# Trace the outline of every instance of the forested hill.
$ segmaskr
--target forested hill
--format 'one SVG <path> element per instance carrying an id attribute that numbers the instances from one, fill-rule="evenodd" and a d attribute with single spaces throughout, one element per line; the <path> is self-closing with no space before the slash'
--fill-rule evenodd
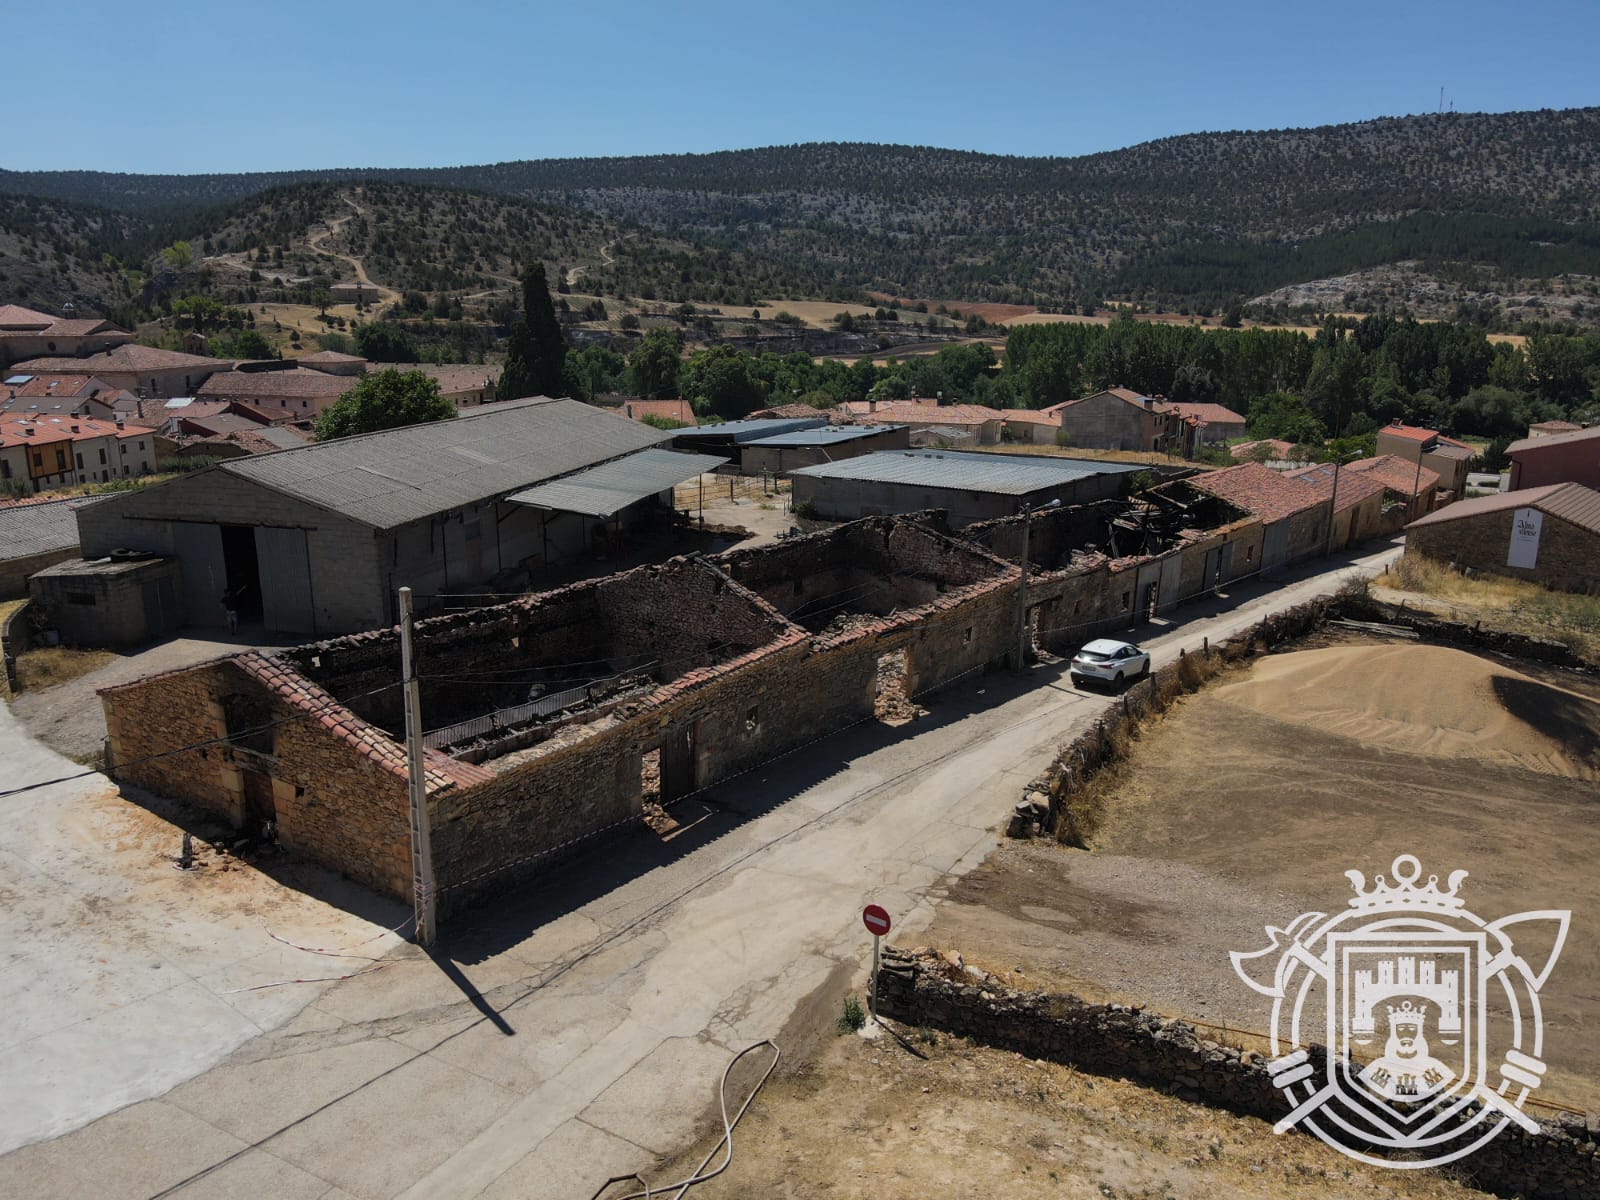
<path id="1" fill-rule="evenodd" d="M 760 257 L 779 275 L 823 272 L 837 285 L 918 295 L 1060 304 L 1108 293 L 1215 303 L 1289 283 L 1409 259 L 1478 264 L 1520 277 L 1600 271 L 1600 108 L 1497 114 L 1435 114 L 1302 130 L 1193 134 L 1079 158 L 1008 157 L 917 147 L 816 143 L 702 155 L 546 160 L 423 170 L 362 170 L 190 176 L 135 176 L 88 172 L 0 173 L 0 188 L 149 216 L 236 199 L 289 183 L 381 178 L 498 193 L 576 208 Z"/>

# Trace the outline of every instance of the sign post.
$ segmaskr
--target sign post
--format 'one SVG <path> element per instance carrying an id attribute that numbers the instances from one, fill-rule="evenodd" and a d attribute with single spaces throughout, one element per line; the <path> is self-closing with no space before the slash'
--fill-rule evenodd
<path id="1" fill-rule="evenodd" d="M 873 934 L 873 959 L 871 977 L 869 988 L 869 1013 L 874 1023 L 877 1024 L 876 998 L 881 938 L 891 930 L 891 920 L 889 914 L 884 908 L 876 904 L 870 904 L 863 910 L 863 922 L 868 931 Z"/>

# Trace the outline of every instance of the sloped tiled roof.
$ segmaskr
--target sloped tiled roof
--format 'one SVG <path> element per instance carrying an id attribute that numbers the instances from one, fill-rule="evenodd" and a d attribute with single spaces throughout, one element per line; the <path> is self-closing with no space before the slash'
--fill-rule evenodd
<path id="1" fill-rule="evenodd" d="M 1413 497 L 1437 487 L 1440 481 L 1440 474 L 1427 467 L 1418 468 L 1418 464 L 1392 455 L 1386 454 L 1346 464 L 1345 470 L 1368 473 L 1382 481 L 1385 487 L 1409 497 Z"/>
<path id="2" fill-rule="evenodd" d="M 1557 483 L 1539 487 L 1461 500 L 1412 522 L 1407 528 L 1438 524 L 1481 516 L 1485 514 L 1530 507 L 1559 518 L 1590 532 L 1600 534 L 1600 493 L 1577 483 Z"/>
<path id="3" fill-rule="evenodd" d="M 1333 493 L 1337 477 L 1337 494 L 1335 498 L 1335 511 L 1343 512 L 1384 491 L 1385 484 L 1368 472 L 1354 472 L 1343 469 L 1336 471 L 1333 464 L 1319 463 L 1286 472 L 1287 476 L 1313 487 L 1321 499 L 1326 499 Z"/>
<path id="4" fill-rule="evenodd" d="M 0 330 L 21 331 L 31 332 L 37 330 L 41 331 L 55 323 L 59 318 L 14 304 L 0 305 Z"/>
<path id="5" fill-rule="evenodd" d="M 193 355 L 130 343 L 84 357 L 63 357 L 39 358 L 15 364 L 11 371 L 58 372 L 86 371 L 92 374 L 101 372 L 156 371 L 186 369 L 219 371 L 231 368 L 233 361 Z"/>
<path id="6" fill-rule="evenodd" d="M 1186 403 L 1174 402 L 1161 406 L 1166 411 L 1173 411 L 1185 418 L 1192 418 L 1210 424 L 1234 424 L 1243 425 L 1246 420 L 1244 416 L 1220 404 L 1208 403 Z"/>
<path id="7" fill-rule="evenodd" d="M 1103 395 L 1113 397 L 1143 410 L 1156 403 L 1153 399 L 1131 389 L 1119 387 L 1112 387 L 1073 400 L 1065 401 L 1048 407 L 1040 411 L 1054 413 Z"/>
<path id="8" fill-rule="evenodd" d="M 341 376 L 311 369 L 293 368 L 292 369 L 254 372 L 222 371 L 214 374 L 196 389 L 196 398 L 220 398 L 229 399 L 253 397 L 287 399 L 338 398 L 361 381 L 359 376 Z"/>
<path id="9" fill-rule="evenodd" d="M 1316 488 L 1256 463 L 1248 463 L 1191 477 L 1187 482 L 1192 486 L 1222 499 L 1268 523 L 1284 519 L 1326 501 L 1327 497 L 1318 493 Z"/>

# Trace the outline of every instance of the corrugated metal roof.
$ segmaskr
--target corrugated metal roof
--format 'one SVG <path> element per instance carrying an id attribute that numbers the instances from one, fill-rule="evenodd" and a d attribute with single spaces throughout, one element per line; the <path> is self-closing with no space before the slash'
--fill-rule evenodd
<path id="1" fill-rule="evenodd" d="M 743 444 L 756 439 L 773 436 L 788 432 L 824 426 L 829 423 L 826 417 L 812 418 L 770 419 L 735 421 L 671 431 L 675 440 L 700 440 L 723 441 L 730 439 L 737 444 Z"/>
<path id="2" fill-rule="evenodd" d="M 515 493 L 507 497 L 509 501 L 540 508 L 607 518 L 634 503 L 729 462 L 727 458 L 658 448 L 645 450 L 576 474 Z"/>
<path id="3" fill-rule="evenodd" d="M 1407 528 L 1439 524 L 1518 508 L 1531 507 L 1600 535 L 1600 493 L 1576 483 L 1559 483 L 1539 487 L 1468 499 L 1456 502 L 1409 524 Z"/>
<path id="4" fill-rule="evenodd" d="M 1520 439 L 1509 444 L 1506 453 L 1511 454 L 1569 444 L 1576 441 L 1582 441 L 1594 438 L 1600 438 L 1600 425 L 1557 434 Z"/>
<path id="5" fill-rule="evenodd" d="M 904 427 L 896 425 L 852 426 L 837 426 L 825 425 L 818 428 L 785 433 L 741 443 L 746 446 L 767 447 L 807 447 L 877 436 Z"/>
<path id="6" fill-rule="evenodd" d="M 1099 474 L 1127 473 L 1147 469 L 1142 465 L 1046 456 L 1011 456 L 981 453 L 962 453 L 928 450 L 878 451 L 839 462 L 801 468 L 790 475 L 857 480 L 1001 494 L 1021 495 Z"/>
<path id="7" fill-rule="evenodd" d="M 537 398 L 484 405 L 443 421 L 331 441 L 227 462 L 212 469 L 235 475 L 378 528 L 391 528 L 468 504 L 480 502 L 622 456 L 669 439 L 672 435 L 576 400 Z"/>
<path id="8" fill-rule="evenodd" d="M 103 501 L 106 497 L 96 496 L 37 503 L 27 503 L 0 507 L 0 561 L 7 561 L 59 550 L 73 550 L 80 544 L 75 512 L 86 505 Z"/>

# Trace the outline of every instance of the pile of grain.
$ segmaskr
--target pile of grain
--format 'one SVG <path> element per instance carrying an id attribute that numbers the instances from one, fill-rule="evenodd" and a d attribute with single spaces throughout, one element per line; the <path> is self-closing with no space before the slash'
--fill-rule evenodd
<path id="1" fill-rule="evenodd" d="M 1459 650 L 1431 645 L 1341 645 L 1273 656 L 1258 663 L 1247 679 L 1219 688 L 1216 697 L 1283 721 L 1355 739 L 1365 744 L 1430 757 L 1468 758 L 1572 778 L 1600 779 L 1600 704 L 1576 693 L 1538 681 L 1494 661 Z"/>

